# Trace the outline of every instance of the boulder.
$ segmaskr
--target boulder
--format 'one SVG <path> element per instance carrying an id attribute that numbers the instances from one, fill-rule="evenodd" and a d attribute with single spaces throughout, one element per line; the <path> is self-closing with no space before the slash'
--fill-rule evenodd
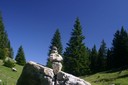
<path id="1" fill-rule="evenodd" d="M 56 80 L 54 76 L 53 70 L 49 68 L 34 62 L 31 61 L 27 63 L 24 67 L 22 73 L 17 82 L 17 85 L 54 85 L 54 81 Z M 56 79 L 57 77 L 57 85 L 91 85 L 89 82 L 85 81 L 84 80 L 79 78 L 67 73 L 61 71 L 61 72 L 58 73 Z"/>

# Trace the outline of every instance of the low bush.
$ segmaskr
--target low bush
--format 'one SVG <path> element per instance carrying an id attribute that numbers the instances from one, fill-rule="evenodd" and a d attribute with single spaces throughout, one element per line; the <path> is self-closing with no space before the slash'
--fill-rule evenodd
<path id="1" fill-rule="evenodd" d="M 15 60 L 14 60 L 10 58 L 6 58 L 4 61 L 4 66 L 9 67 L 11 68 L 15 66 Z"/>

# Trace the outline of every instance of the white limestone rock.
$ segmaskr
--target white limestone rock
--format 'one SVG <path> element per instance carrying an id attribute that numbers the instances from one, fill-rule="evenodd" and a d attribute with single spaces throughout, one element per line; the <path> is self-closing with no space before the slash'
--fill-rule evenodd
<path id="1" fill-rule="evenodd" d="M 53 70 L 44 66 L 31 61 L 27 63 L 24 67 L 22 73 L 17 82 L 17 85 L 54 85 L 54 75 Z M 57 75 L 57 83 L 58 81 L 57 85 L 91 85 L 89 82 L 85 81 L 84 80 L 79 78 L 67 73 L 61 71 L 61 73 L 60 71 Z"/>

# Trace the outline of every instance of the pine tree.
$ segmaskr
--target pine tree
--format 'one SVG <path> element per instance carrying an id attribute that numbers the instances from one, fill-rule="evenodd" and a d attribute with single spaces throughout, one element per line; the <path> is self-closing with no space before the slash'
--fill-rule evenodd
<path id="1" fill-rule="evenodd" d="M 62 51 L 63 49 L 61 41 L 61 36 L 59 30 L 60 29 L 56 29 L 56 30 L 53 37 L 51 41 L 51 46 L 50 44 L 48 56 L 51 54 L 52 48 L 54 46 L 56 46 L 58 50 L 58 52 L 61 56 L 62 55 Z M 48 59 L 46 66 L 51 68 L 52 66 L 50 61 L 48 57 L 47 61 Z"/>
<path id="2" fill-rule="evenodd" d="M 107 60 L 107 49 L 106 44 L 104 40 L 102 40 L 100 48 L 98 52 L 98 58 L 97 63 L 98 61 L 98 67 L 99 71 L 102 71 L 106 69 L 107 65 L 106 58 Z"/>
<path id="3" fill-rule="evenodd" d="M 22 46 L 20 46 L 17 53 L 15 60 L 16 60 L 17 64 L 22 65 L 22 66 L 26 64 L 26 61 L 24 51 Z"/>
<path id="4" fill-rule="evenodd" d="M 2 49 L 6 48 L 7 44 L 7 33 L 5 31 L 4 25 L 2 19 L 1 12 L 0 14 L 0 48 Z"/>
<path id="5" fill-rule="evenodd" d="M 109 70 L 113 68 L 114 66 L 113 60 L 114 61 L 112 54 L 112 50 L 110 49 L 109 49 L 107 51 L 107 69 Z"/>
<path id="6" fill-rule="evenodd" d="M 9 56 L 12 60 L 14 55 L 13 48 L 11 46 L 9 39 L 8 41 L 8 45 L 7 45 L 9 52 L 8 58 Z"/>
<path id="7" fill-rule="evenodd" d="M 115 68 L 117 68 L 128 65 L 128 34 L 124 28 L 122 26 L 121 30 L 117 30 L 114 36 L 114 38 L 112 44 L 112 55 L 114 59 L 114 62 L 113 60 Z"/>
<path id="8" fill-rule="evenodd" d="M 0 59 L 6 59 L 4 58 L 9 57 L 13 58 L 13 50 L 10 44 L 10 42 L 8 38 L 7 32 L 5 30 L 4 25 L 2 19 L 1 12 L 0 15 Z"/>
<path id="9" fill-rule="evenodd" d="M 97 61 L 98 53 L 96 49 L 96 45 L 94 45 L 91 51 L 90 58 L 91 61 L 90 68 L 92 72 L 93 73 L 94 73 L 98 70 L 97 67 Z"/>
<path id="10" fill-rule="evenodd" d="M 70 39 L 68 44 L 67 42 L 68 47 L 67 47 L 65 52 L 64 53 L 64 63 L 63 61 L 64 65 L 64 71 L 72 74 L 78 76 L 84 75 L 89 73 L 90 72 L 89 65 L 90 61 L 89 63 L 89 56 L 87 50 L 87 49 L 84 44 L 83 41 L 85 38 L 82 34 L 82 30 L 81 25 L 78 17 L 75 22 L 74 29 L 72 30 L 73 32 L 71 33 L 71 37 Z"/>

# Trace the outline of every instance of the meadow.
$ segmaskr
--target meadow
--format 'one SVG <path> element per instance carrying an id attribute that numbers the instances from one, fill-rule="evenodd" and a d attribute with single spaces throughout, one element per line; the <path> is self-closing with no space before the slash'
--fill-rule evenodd
<path id="1" fill-rule="evenodd" d="M 16 85 L 16 83 L 22 71 L 23 68 L 24 67 L 16 64 L 15 68 L 17 69 L 17 72 L 13 71 L 11 70 L 13 69 L 3 66 L 3 62 L 4 61 L 0 60 L 0 80 L 2 80 L 2 85 Z M 1 85 L 1 84 L 0 83 L 0 85 Z"/>
<path id="2" fill-rule="evenodd" d="M 128 85 L 128 69 L 125 69 L 127 70 L 123 70 L 114 72 L 105 71 L 107 72 L 102 72 L 87 76 L 83 76 L 80 78 L 84 79 L 84 80 L 89 82 L 93 85 Z M 12 69 L 7 67 L 3 66 L 3 62 L 4 61 L 0 60 L 0 80 L 2 80 L 2 85 L 16 85 L 16 83 L 18 79 L 22 72 L 23 66 L 17 65 L 17 63 L 15 67 L 17 70 L 17 72 L 12 71 Z"/>
<path id="3" fill-rule="evenodd" d="M 120 70 L 122 71 L 110 72 L 102 72 L 98 73 L 88 76 L 84 77 L 86 76 L 80 77 L 82 78 L 87 81 L 88 81 L 93 85 L 128 85 L 128 70 Z"/>

